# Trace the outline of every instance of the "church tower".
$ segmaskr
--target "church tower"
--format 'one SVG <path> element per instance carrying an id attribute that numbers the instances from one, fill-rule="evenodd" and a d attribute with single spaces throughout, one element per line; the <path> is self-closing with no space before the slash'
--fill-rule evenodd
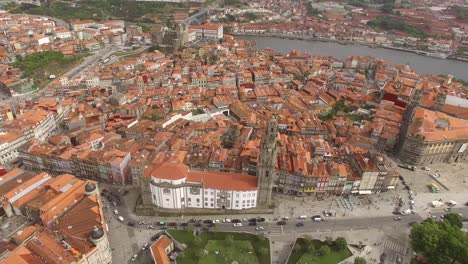
<path id="1" fill-rule="evenodd" d="M 268 129 L 264 139 L 262 140 L 260 152 L 259 160 L 257 164 L 257 170 L 256 174 L 258 178 L 258 194 L 257 207 L 269 207 L 272 203 L 272 192 L 275 170 L 277 155 L 277 148 L 276 146 L 278 130 L 278 124 L 276 119 L 273 117 L 269 122 Z"/>

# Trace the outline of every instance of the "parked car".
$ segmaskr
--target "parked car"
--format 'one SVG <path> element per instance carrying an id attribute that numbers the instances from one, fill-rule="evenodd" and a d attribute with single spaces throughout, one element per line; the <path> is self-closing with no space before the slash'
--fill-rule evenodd
<path id="1" fill-rule="evenodd" d="M 204 220 L 203 223 L 207 224 L 208 223 L 213 223 L 213 220 L 207 219 L 208 220 Z"/>
<path id="2" fill-rule="evenodd" d="M 393 218 L 394 221 L 398 221 L 402 220 L 402 218 L 398 216 Z"/>
<path id="3" fill-rule="evenodd" d="M 264 230 L 264 227 L 262 226 L 258 226 L 254 229 L 257 231 Z"/>
<path id="4" fill-rule="evenodd" d="M 243 226 L 242 223 L 234 223 L 233 226 L 236 227 L 242 227 Z"/>
<path id="5" fill-rule="evenodd" d="M 232 223 L 240 223 L 243 222 L 239 219 L 234 219 L 233 218 Z"/>
<path id="6" fill-rule="evenodd" d="M 286 221 L 278 221 L 277 224 L 280 225 L 286 225 Z"/>
<path id="7" fill-rule="evenodd" d="M 176 222 L 172 222 L 167 225 L 173 227 L 178 225 L 177 224 Z"/>
<path id="8" fill-rule="evenodd" d="M 296 222 L 296 227 L 300 227 L 304 226 L 304 223 L 300 222 L 298 222 L 297 224 Z"/>
<path id="9" fill-rule="evenodd" d="M 117 219 L 121 222 L 124 222 L 124 218 L 121 216 L 120 215 Z"/>
<path id="10" fill-rule="evenodd" d="M 256 226 L 257 224 L 257 222 L 249 222 L 249 226 Z"/>
<path id="11" fill-rule="evenodd" d="M 181 223 L 180 226 L 184 227 L 188 226 L 188 223 Z"/>
<path id="12" fill-rule="evenodd" d="M 113 211 L 115 215 L 118 215 L 119 213 L 117 209 L 114 209 Z"/>
<path id="13" fill-rule="evenodd" d="M 143 251 L 147 249 L 148 249 L 149 244 L 147 243 L 146 243 L 142 246 L 141 250 Z"/>
<path id="14" fill-rule="evenodd" d="M 126 224 L 129 226 L 134 227 L 135 225 L 135 223 L 131 221 L 130 221 Z"/>
<path id="15" fill-rule="evenodd" d="M 231 220 L 229 219 L 224 219 L 223 222 L 227 223 L 231 223 Z"/>
<path id="16" fill-rule="evenodd" d="M 266 219 L 264 218 L 259 218 L 258 217 L 257 222 L 265 222 Z"/>
<path id="17" fill-rule="evenodd" d="M 257 218 L 251 218 L 247 221 L 252 222 L 257 222 Z"/>

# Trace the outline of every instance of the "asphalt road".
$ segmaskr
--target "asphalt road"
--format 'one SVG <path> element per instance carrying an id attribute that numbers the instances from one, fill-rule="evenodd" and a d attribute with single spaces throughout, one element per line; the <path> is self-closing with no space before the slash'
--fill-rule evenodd
<path id="1" fill-rule="evenodd" d="M 96 53 L 90 56 L 86 57 L 84 61 L 69 71 L 65 74 L 68 78 L 71 78 L 79 74 L 86 69 L 87 69 L 87 67 L 96 63 L 101 59 L 109 56 L 115 52 L 120 49 L 120 46 L 112 46 L 96 51 Z"/>

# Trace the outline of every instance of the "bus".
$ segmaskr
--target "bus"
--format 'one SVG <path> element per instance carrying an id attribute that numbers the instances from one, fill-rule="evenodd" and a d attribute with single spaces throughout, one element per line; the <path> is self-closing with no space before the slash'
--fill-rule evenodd
<path id="1" fill-rule="evenodd" d="M 432 183 L 429 185 L 429 189 L 430 188 L 432 193 L 438 193 L 440 190 L 438 186 L 434 183 Z"/>

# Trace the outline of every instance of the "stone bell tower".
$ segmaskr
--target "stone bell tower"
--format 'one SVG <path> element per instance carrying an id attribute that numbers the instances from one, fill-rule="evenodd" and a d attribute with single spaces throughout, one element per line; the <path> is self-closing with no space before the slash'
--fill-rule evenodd
<path id="1" fill-rule="evenodd" d="M 258 178 L 258 194 L 257 207 L 269 207 L 272 203 L 272 192 L 277 156 L 277 146 L 276 148 L 278 129 L 278 125 L 277 120 L 273 117 L 269 122 L 268 129 L 264 139 L 262 141 L 260 148 L 260 153 L 259 160 L 257 164 L 257 170 L 256 174 Z"/>

